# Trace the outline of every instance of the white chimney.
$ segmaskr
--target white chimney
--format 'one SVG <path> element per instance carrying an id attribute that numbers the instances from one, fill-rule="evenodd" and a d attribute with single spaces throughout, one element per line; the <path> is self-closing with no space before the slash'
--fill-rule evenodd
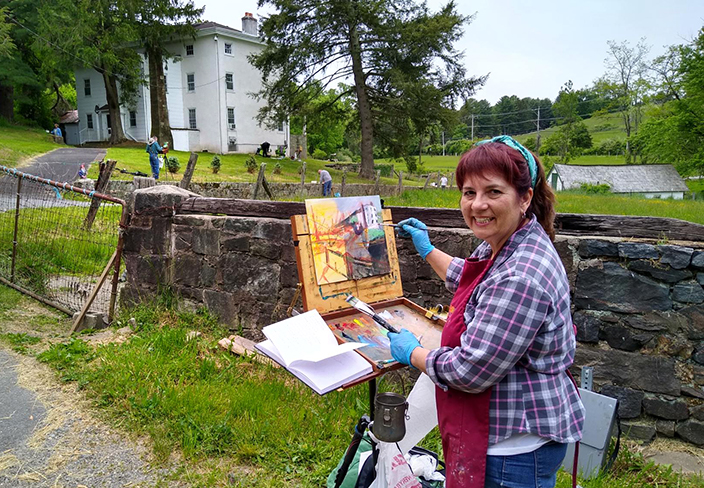
<path id="1" fill-rule="evenodd" d="M 254 18 L 252 13 L 246 12 L 242 20 L 242 31 L 246 34 L 254 36 L 258 36 L 258 21 Z"/>

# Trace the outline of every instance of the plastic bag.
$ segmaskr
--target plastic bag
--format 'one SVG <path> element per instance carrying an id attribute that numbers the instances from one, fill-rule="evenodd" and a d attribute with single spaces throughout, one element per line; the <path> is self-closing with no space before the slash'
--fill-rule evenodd
<path id="1" fill-rule="evenodd" d="M 421 484 L 413 474 L 404 456 L 401 452 L 397 444 L 393 443 L 379 442 L 379 455 L 377 463 L 377 476 L 369 488 L 422 488 Z"/>

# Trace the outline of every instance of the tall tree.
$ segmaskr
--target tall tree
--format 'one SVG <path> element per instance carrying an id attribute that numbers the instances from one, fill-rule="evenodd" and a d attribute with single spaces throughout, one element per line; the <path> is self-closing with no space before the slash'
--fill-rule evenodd
<path id="1" fill-rule="evenodd" d="M 11 25 L 6 16 L 9 9 L 5 6 L 0 8 L 0 58 L 5 58 L 10 57 L 11 53 L 15 50 L 15 46 L 10 35 Z"/>
<path id="2" fill-rule="evenodd" d="M 137 34 L 144 49 L 148 61 L 151 117 L 151 135 L 157 136 L 162 143 L 167 142 L 173 148 L 173 139 L 168 114 L 164 68 L 164 61 L 173 55 L 166 48 L 166 44 L 174 39 L 187 38 L 195 38 L 195 32 L 194 23 L 198 21 L 205 8 L 196 8 L 192 0 L 124 0 L 128 6 L 129 11 L 136 24 Z"/>
<path id="3" fill-rule="evenodd" d="M 252 55 L 250 60 L 263 74 L 263 89 L 257 94 L 267 102 L 260 113 L 260 121 L 271 123 L 295 112 L 302 101 L 300 95 L 311 83 L 318 81 L 325 87 L 349 76 L 354 81 L 349 91 L 355 94 L 361 137 L 361 155 L 360 176 L 371 179 L 373 173 L 373 155 L 374 125 L 385 112 L 382 106 L 397 107 L 396 101 L 389 98 L 405 93 L 402 85 L 411 79 L 426 80 L 452 97 L 463 91 L 467 96 L 482 79 L 465 80 L 465 69 L 452 45 L 462 34 L 462 26 L 471 20 L 456 13 L 452 0 L 437 13 L 431 14 L 424 3 L 419 5 L 412 0 L 380 0 L 373 2 L 354 0 L 259 0 L 259 6 L 272 5 L 278 12 L 263 20 L 260 33 L 267 46 L 260 54 Z M 399 127 L 408 124 L 408 117 L 396 121 Z M 394 122 L 387 119 L 382 123 Z"/>

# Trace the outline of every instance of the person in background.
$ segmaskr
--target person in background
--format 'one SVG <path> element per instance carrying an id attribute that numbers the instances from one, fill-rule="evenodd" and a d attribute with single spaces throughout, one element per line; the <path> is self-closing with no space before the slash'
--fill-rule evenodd
<path id="1" fill-rule="evenodd" d="M 568 370 L 574 360 L 576 339 L 570 311 L 569 284 L 565 269 L 553 244 L 554 196 L 546 181 L 544 169 L 535 156 L 509 136 L 500 136 L 480 143 L 461 157 L 456 172 L 456 181 L 461 192 L 460 207 L 465 221 L 476 237 L 483 241 L 468 259 L 454 258 L 434 247 L 430 242 L 426 225 L 414 218 L 399 222 L 399 235 L 412 239 L 415 248 L 454 293 L 439 348 L 430 350 L 423 347 L 412 333 L 405 329 L 388 335 L 393 357 L 426 373 L 435 384 L 438 419 L 446 465 L 446 488 L 512 487 L 521 488 L 553 487 L 568 444 L 581 440 L 585 411 Z"/>
<path id="2" fill-rule="evenodd" d="M 58 124 L 55 123 L 53 128 L 50 132 L 54 139 L 54 142 L 61 143 L 63 142 L 63 137 L 62 132 Z"/>
<path id="3" fill-rule="evenodd" d="M 153 136 L 149 141 L 146 147 L 146 152 L 149 153 L 149 160 L 152 172 L 153 178 L 159 180 L 159 162 L 158 155 L 163 152 L 163 148 L 159 145 L 157 137 Z"/>
<path id="4" fill-rule="evenodd" d="M 84 164 L 81 164 L 81 165 L 78 172 L 78 178 L 82 179 L 87 177 L 87 171 Z"/>
<path id="5" fill-rule="evenodd" d="M 330 173 L 324 169 L 319 169 L 318 172 L 320 176 L 320 180 L 319 181 L 322 185 L 322 192 L 324 197 L 331 194 L 332 180 Z"/>
<path id="6" fill-rule="evenodd" d="M 444 175 L 441 176 L 440 183 L 441 189 L 445 190 L 447 188 L 448 178 Z"/>

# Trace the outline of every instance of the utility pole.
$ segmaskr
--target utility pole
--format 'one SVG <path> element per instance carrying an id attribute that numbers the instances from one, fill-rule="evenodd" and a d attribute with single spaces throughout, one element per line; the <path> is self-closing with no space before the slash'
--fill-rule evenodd
<path id="1" fill-rule="evenodd" d="M 445 131 L 442 131 L 442 155 L 445 156 Z"/>
<path id="2" fill-rule="evenodd" d="M 540 153 L 539 152 L 540 144 L 540 105 L 537 110 L 537 117 L 536 126 L 537 130 L 536 145 L 536 154 Z"/>
<path id="3" fill-rule="evenodd" d="M 471 140 L 474 140 L 474 114 L 472 114 L 471 117 Z"/>

